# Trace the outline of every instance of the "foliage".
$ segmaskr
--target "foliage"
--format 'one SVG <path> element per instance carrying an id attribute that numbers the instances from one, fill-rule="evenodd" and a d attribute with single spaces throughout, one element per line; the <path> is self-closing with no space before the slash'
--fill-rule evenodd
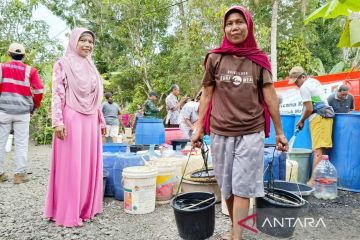
<path id="1" fill-rule="evenodd" d="M 278 62 L 279 66 L 278 73 L 279 76 L 285 78 L 292 67 L 300 65 L 301 66 L 310 73 L 311 67 L 313 65 L 311 53 L 307 48 L 305 44 L 304 39 L 300 38 L 293 38 L 288 40 L 279 42 L 278 49 Z"/>
<path id="2" fill-rule="evenodd" d="M 348 17 L 350 12 L 351 11 L 356 12 L 360 12 L 360 1 L 356 0 L 331 0 L 310 14 L 304 22 L 306 24 L 318 18 L 329 19 L 335 18 L 340 16 L 344 16 Z M 344 25 L 344 29 L 338 44 L 339 47 L 355 47 L 360 46 L 360 34 L 358 28 L 360 25 L 360 19 L 353 19 L 348 18 Z M 355 26 L 350 27 L 352 23 Z"/>
<path id="3" fill-rule="evenodd" d="M 41 1 L 29 0 L 24 1 L 18 0 L 0 0 L 0 29 L 0 59 L 2 63 L 11 59 L 7 56 L 7 50 L 10 43 L 14 41 L 24 44 L 26 48 L 26 52 L 25 63 L 37 68 L 40 74 L 47 91 L 49 92 L 53 60 L 60 55 L 63 50 L 62 46 L 55 40 L 49 38 L 48 34 L 49 26 L 43 21 L 33 20 L 31 15 Z M 52 136 L 52 132 L 50 114 L 50 109 L 51 93 L 45 93 L 41 106 L 31 118 L 30 129 L 32 136 L 37 144 L 46 144 L 51 143 Z"/>
<path id="4" fill-rule="evenodd" d="M 31 119 L 30 129 L 32 133 L 32 136 L 36 144 L 49 144 L 52 142 L 53 130 L 51 122 L 51 91 L 47 91 L 44 95 L 42 102 L 41 107 L 37 109 Z M 50 85 L 48 87 L 51 89 Z"/>
<path id="5" fill-rule="evenodd" d="M 229 6 L 238 5 L 240 1 L 222 0 L 211 0 L 205 1 L 191 0 L 187 1 L 169 0 L 109 0 L 105 1 L 87 0 L 43 0 L 45 5 L 57 15 L 64 19 L 70 27 L 79 26 L 84 26 L 95 31 L 97 38 L 94 57 L 99 70 L 106 81 L 105 90 L 114 93 L 113 99 L 126 111 L 132 112 L 145 101 L 150 90 L 154 90 L 160 94 L 159 105 L 164 105 L 164 100 L 169 91 L 171 84 L 176 83 L 180 85 L 182 95 L 194 96 L 200 88 L 204 70 L 202 64 L 207 51 L 220 45 L 223 35 L 222 22 L 224 13 Z M 288 70 L 296 64 L 300 64 L 310 70 L 315 58 L 321 59 L 325 71 L 329 71 L 331 67 L 342 60 L 342 52 L 336 48 L 334 41 L 339 36 L 342 22 L 336 21 L 322 23 L 318 21 L 314 24 L 304 26 L 303 22 L 305 14 L 326 3 L 326 0 L 316 0 L 312 1 L 300 0 L 279 0 L 278 35 L 278 59 L 279 77 L 284 78 L 287 74 Z M 271 13 L 273 0 L 249 0 L 241 2 L 252 11 L 254 20 L 255 33 L 260 48 L 270 53 Z"/>

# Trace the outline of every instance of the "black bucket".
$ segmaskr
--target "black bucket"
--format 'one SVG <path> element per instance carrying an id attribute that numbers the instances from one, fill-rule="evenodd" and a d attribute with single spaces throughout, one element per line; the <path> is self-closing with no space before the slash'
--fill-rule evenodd
<path id="1" fill-rule="evenodd" d="M 187 143 L 190 142 L 190 139 L 174 139 L 170 141 L 172 142 L 171 143 L 173 147 L 173 150 L 177 150 L 176 148 L 179 144 L 180 146 L 182 151 L 182 149 L 184 149 Z"/>
<path id="2" fill-rule="evenodd" d="M 298 216 L 300 217 L 302 209 L 305 205 L 305 201 L 297 195 L 287 191 L 280 189 L 273 189 L 272 191 L 277 195 L 297 203 L 297 205 L 281 202 L 279 200 L 275 200 L 270 197 L 272 193 L 269 193 L 263 197 L 256 198 L 256 225 L 258 230 L 268 235 L 280 238 L 287 238 L 292 236 L 296 226 L 295 222 Z"/>
<path id="3" fill-rule="evenodd" d="M 274 180 L 273 187 L 279 189 L 280 189 L 291 192 L 291 193 L 296 194 L 303 197 L 305 199 L 313 193 L 314 189 L 314 188 L 308 186 L 302 183 L 297 183 L 280 180 Z M 266 187 L 268 183 L 267 181 L 264 181 L 264 187 Z"/>
<path id="4" fill-rule="evenodd" d="M 174 213 L 177 227 L 180 237 L 186 240 L 201 240 L 206 239 L 212 236 L 214 232 L 215 222 L 215 208 L 216 198 L 214 194 L 209 192 L 189 192 L 177 196 L 171 201 L 171 205 L 174 210 Z M 214 198 L 210 200 L 190 209 L 181 209 L 185 206 L 198 203 L 205 200 L 209 199 Z"/>

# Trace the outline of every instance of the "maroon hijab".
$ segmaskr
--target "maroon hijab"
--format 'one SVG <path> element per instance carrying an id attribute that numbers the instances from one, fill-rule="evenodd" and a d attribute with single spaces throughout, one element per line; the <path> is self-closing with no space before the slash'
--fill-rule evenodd
<path id="1" fill-rule="evenodd" d="M 210 53 L 216 53 L 232 55 L 243 56 L 265 68 L 271 73 L 271 65 L 265 52 L 259 49 L 257 45 L 253 31 L 253 23 L 252 19 L 251 14 L 247 9 L 241 6 L 234 6 L 227 10 L 224 17 L 223 27 L 225 27 L 226 20 L 229 14 L 235 11 L 242 13 L 245 18 L 248 28 L 248 35 L 244 42 L 238 45 L 232 44 L 227 38 L 225 34 L 222 43 L 220 47 L 213 49 L 206 55 L 204 63 L 205 64 Z"/>

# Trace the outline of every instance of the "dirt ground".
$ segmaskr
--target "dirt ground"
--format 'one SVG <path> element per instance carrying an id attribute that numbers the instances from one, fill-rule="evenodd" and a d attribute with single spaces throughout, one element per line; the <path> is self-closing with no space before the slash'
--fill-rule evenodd
<path id="1" fill-rule="evenodd" d="M 151 239 L 181 239 L 178 234 L 173 211 L 169 205 L 157 206 L 155 212 L 144 215 L 132 215 L 124 213 L 122 203 L 111 198 L 104 198 L 104 212 L 79 228 L 69 228 L 57 227 L 53 223 L 43 219 L 42 214 L 47 186 L 49 168 L 51 156 L 51 146 L 38 146 L 30 145 L 29 150 L 29 170 L 31 174 L 31 181 L 25 184 L 15 185 L 11 182 L 0 183 L 0 239 L 8 240 L 17 239 L 122 239 L 140 240 Z M 360 193 L 353 193 L 339 190 L 339 197 L 331 201 L 318 200 L 313 197 L 309 197 L 309 210 L 297 225 L 294 234 L 290 239 L 308 240 L 323 239 L 329 240 L 360 239 Z M 221 206 L 217 203 L 216 208 L 215 230 L 214 234 L 210 239 L 219 239 L 228 229 L 230 222 L 227 216 L 221 213 Z M 244 239 L 279 239 L 263 234 L 245 230 Z M 8 155 L 5 167 L 8 172 L 12 172 L 14 156 L 13 152 Z"/>

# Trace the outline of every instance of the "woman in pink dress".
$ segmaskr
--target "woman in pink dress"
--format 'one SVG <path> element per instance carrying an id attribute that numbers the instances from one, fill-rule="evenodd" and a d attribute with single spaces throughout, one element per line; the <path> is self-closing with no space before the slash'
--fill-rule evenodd
<path id="1" fill-rule="evenodd" d="M 71 34 L 65 56 L 55 62 L 52 87 L 52 123 L 54 130 L 54 135 L 52 153 L 52 161 L 49 179 L 49 184 L 44 216 L 59 225 L 69 227 L 81 226 L 83 221 L 87 221 L 102 211 L 103 185 L 102 145 L 101 136 L 104 132 L 105 122 L 101 110 L 101 104 L 103 89 L 101 78 L 91 58 L 94 46 L 95 34 L 85 28 L 75 28 Z"/>

